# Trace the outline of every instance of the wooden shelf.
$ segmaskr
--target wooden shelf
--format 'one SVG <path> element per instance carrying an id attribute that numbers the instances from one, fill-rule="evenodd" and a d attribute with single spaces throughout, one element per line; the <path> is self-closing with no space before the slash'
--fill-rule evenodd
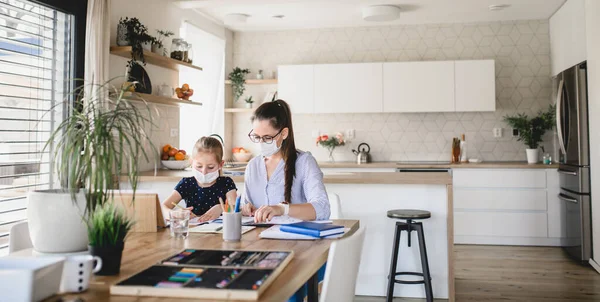
<path id="1" fill-rule="evenodd" d="M 224 112 L 229 113 L 251 113 L 256 109 L 254 108 L 225 108 Z"/>
<path id="2" fill-rule="evenodd" d="M 182 66 L 198 70 L 203 70 L 201 67 L 180 61 L 172 59 L 169 57 L 159 55 L 146 50 L 143 51 L 146 63 L 170 69 L 174 70 L 179 71 Z M 110 52 L 111 54 L 123 57 L 129 59 L 131 58 L 131 46 L 110 46 Z"/>
<path id="3" fill-rule="evenodd" d="M 131 93 L 131 95 L 125 96 L 126 99 L 136 101 L 145 101 L 149 103 L 161 104 L 163 105 L 186 106 L 202 106 L 202 102 L 196 102 L 179 99 L 147 94 L 141 93 Z"/>
<path id="4" fill-rule="evenodd" d="M 275 79 L 264 79 L 260 80 L 256 79 L 246 79 L 245 82 L 248 85 L 266 85 L 277 84 L 279 80 Z M 225 80 L 225 84 L 227 85 L 231 85 L 231 81 L 229 80 Z"/>

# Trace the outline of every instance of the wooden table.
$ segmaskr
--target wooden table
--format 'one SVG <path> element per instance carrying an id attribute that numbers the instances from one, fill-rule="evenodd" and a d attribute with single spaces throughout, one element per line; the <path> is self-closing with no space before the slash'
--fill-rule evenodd
<path id="1" fill-rule="evenodd" d="M 66 300 L 81 298 L 85 301 L 154 301 L 158 302 L 171 301 L 190 301 L 190 299 L 184 299 L 157 297 L 111 296 L 109 292 L 109 286 L 127 278 L 144 269 L 186 248 L 205 249 L 220 249 L 265 250 L 289 250 L 294 251 L 294 257 L 282 272 L 260 297 L 259 301 L 286 301 L 304 284 L 309 282 L 309 301 L 316 301 L 317 279 L 317 271 L 326 262 L 330 245 L 334 240 L 279 240 L 259 239 L 258 234 L 266 228 L 257 228 L 244 234 L 241 241 L 236 243 L 223 242 L 221 234 L 199 234 L 191 233 L 186 240 L 171 238 L 167 229 L 154 233 L 131 233 L 127 239 L 124 250 L 120 275 L 116 276 L 94 276 L 89 289 L 85 293 L 51 298 L 48 301 L 56 301 L 62 298 Z M 359 220 L 335 220 L 333 223 L 343 225 L 352 229 L 344 236 L 349 236 L 359 228 Z M 193 299 L 193 301 L 215 301 L 211 300 Z"/>

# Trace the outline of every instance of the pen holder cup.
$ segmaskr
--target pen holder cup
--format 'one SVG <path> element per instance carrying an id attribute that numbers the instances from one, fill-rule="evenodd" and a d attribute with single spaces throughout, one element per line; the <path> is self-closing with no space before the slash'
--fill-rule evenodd
<path id="1" fill-rule="evenodd" d="M 223 215 L 223 228 L 222 232 L 224 241 L 240 241 L 241 237 L 242 225 L 242 213 L 240 212 L 231 213 L 226 211 Z"/>

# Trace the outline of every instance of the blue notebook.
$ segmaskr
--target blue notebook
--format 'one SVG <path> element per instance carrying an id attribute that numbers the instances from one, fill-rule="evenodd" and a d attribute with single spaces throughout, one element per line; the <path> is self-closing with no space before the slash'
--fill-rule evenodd
<path id="1" fill-rule="evenodd" d="M 344 232 L 344 227 L 339 225 L 327 224 L 308 222 L 300 222 L 296 223 L 290 224 L 280 226 L 280 231 L 292 233 L 307 235 L 315 237 L 321 237 L 339 234 Z"/>

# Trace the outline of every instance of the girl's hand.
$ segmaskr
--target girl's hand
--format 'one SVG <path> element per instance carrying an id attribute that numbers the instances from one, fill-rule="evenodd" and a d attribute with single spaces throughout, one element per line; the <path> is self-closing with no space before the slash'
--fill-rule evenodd
<path id="1" fill-rule="evenodd" d="M 275 205 L 277 206 L 262 206 L 257 210 L 255 211 L 254 215 L 254 219 L 255 223 L 261 223 L 266 222 L 270 220 L 275 216 L 280 216 L 284 214 L 284 210 L 281 206 Z"/>
<path id="2" fill-rule="evenodd" d="M 184 209 L 191 211 L 190 212 L 190 218 L 196 217 L 196 216 L 193 212 L 193 207 L 188 207 Z"/>
<path id="3" fill-rule="evenodd" d="M 250 203 L 246 203 L 242 206 L 242 210 L 241 211 L 243 216 L 253 216 L 256 210 L 257 209 L 253 206 L 254 205 Z"/>
<path id="4" fill-rule="evenodd" d="M 205 213 L 199 217 L 199 221 L 201 222 L 205 222 L 211 220 L 217 219 L 221 214 L 222 213 L 222 209 L 220 205 L 215 205 Z"/>

